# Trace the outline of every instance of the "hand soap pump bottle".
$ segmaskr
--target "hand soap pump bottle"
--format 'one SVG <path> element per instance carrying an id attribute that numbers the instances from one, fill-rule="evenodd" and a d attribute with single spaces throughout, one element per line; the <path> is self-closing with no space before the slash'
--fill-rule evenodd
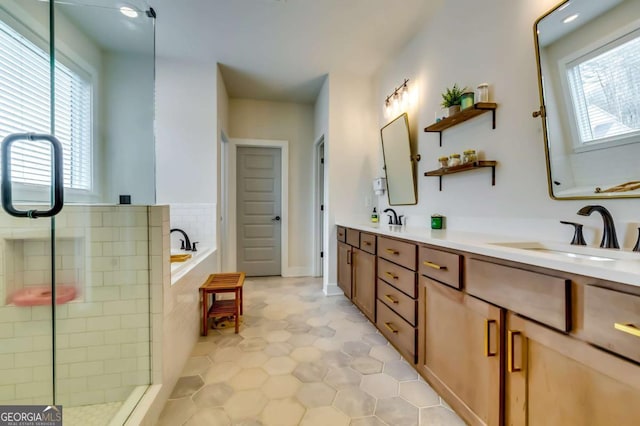
<path id="1" fill-rule="evenodd" d="M 379 220 L 378 215 L 375 206 L 371 215 L 371 222 L 374 223 L 378 223 Z"/>

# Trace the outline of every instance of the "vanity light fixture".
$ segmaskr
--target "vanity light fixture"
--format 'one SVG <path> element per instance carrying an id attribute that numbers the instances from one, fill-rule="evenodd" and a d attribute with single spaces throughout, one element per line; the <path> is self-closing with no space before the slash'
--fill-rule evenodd
<path id="1" fill-rule="evenodd" d="M 134 9 L 128 6 L 123 6 L 119 8 L 120 12 L 125 16 L 130 18 L 134 18 L 138 17 L 138 12 Z"/>
<path id="2" fill-rule="evenodd" d="M 564 23 L 566 24 L 571 22 L 578 18 L 579 14 L 573 14 L 564 19 L 563 22 Z"/>
<path id="3" fill-rule="evenodd" d="M 403 84 L 396 88 L 394 90 L 391 94 L 386 97 L 385 102 L 385 107 L 384 112 L 386 118 L 392 118 L 397 116 L 405 110 L 406 110 L 410 103 L 410 95 L 408 85 L 409 79 L 404 79 Z"/>

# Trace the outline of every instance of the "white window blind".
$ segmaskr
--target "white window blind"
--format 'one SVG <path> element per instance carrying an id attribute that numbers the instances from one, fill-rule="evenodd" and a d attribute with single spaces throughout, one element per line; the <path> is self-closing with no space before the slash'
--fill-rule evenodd
<path id="1" fill-rule="evenodd" d="M 582 144 L 591 144 L 628 138 L 640 134 L 640 35 L 637 31 L 623 38 L 608 44 L 568 64 L 567 74 L 577 128 Z"/>
<path id="2" fill-rule="evenodd" d="M 50 85 L 50 68 L 49 55 L 33 43 L 5 23 L 0 20 L 0 137 L 4 138 L 7 134 L 30 132 L 51 134 Z M 90 83 L 56 60 L 55 67 L 55 135 L 60 141 L 63 147 L 64 175 L 64 187 L 90 191 L 92 183 L 91 161 L 92 157 L 91 98 L 92 89 Z M 51 186 L 51 156 L 49 143 L 15 142 L 12 148 L 12 182 L 17 183 Z"/>

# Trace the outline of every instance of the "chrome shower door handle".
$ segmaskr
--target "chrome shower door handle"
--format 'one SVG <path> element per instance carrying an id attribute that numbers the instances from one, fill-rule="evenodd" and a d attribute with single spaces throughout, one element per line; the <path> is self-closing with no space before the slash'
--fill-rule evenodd
<path id="1" fill-rule="evenodd" d="M 63 207 L 63 194 L 64 190 L 63 175 L 63 160 L 62 145 L 58 139 L 51 135 L 46 134 L 24 133 L 9 134 L 2 142 L 1 151 L 2 180 L 0 187 L 2 206 L 5 211 L 10 215 L 16 217 L 26 217 L 30 218 L 47 217 L 52 217 L 59 213 Z M 13 143 L 21 140 L 32 141 L 46 141 L 50 143 L 52 147 L 52 196 L 53 200 L 52 207 L 48 210 L 18 210 L 13 206 L 11 172 L 11 146 Z"/>

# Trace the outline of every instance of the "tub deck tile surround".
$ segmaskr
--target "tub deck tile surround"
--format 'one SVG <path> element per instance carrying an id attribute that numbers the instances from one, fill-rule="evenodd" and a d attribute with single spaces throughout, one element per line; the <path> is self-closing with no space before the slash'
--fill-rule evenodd
<path id="1" fill-rule="evenodd" d="M 212 330 L 195 345 L 178 384 L 160 417 L 158 425 L 229 425 L 233 424 L 292 425 L 464 425 L 464 423 L 416 373 L 387 341 L 345 296 L 325 297 L 322 292 L 322 280 L 313 278 L 277 278 L 245 279 L 245 313 L 239 335 L 234 335 L 234 329 Z M 194 376 L 202 378 L 202 385 L 198 387 L 199 382 Z"/>

